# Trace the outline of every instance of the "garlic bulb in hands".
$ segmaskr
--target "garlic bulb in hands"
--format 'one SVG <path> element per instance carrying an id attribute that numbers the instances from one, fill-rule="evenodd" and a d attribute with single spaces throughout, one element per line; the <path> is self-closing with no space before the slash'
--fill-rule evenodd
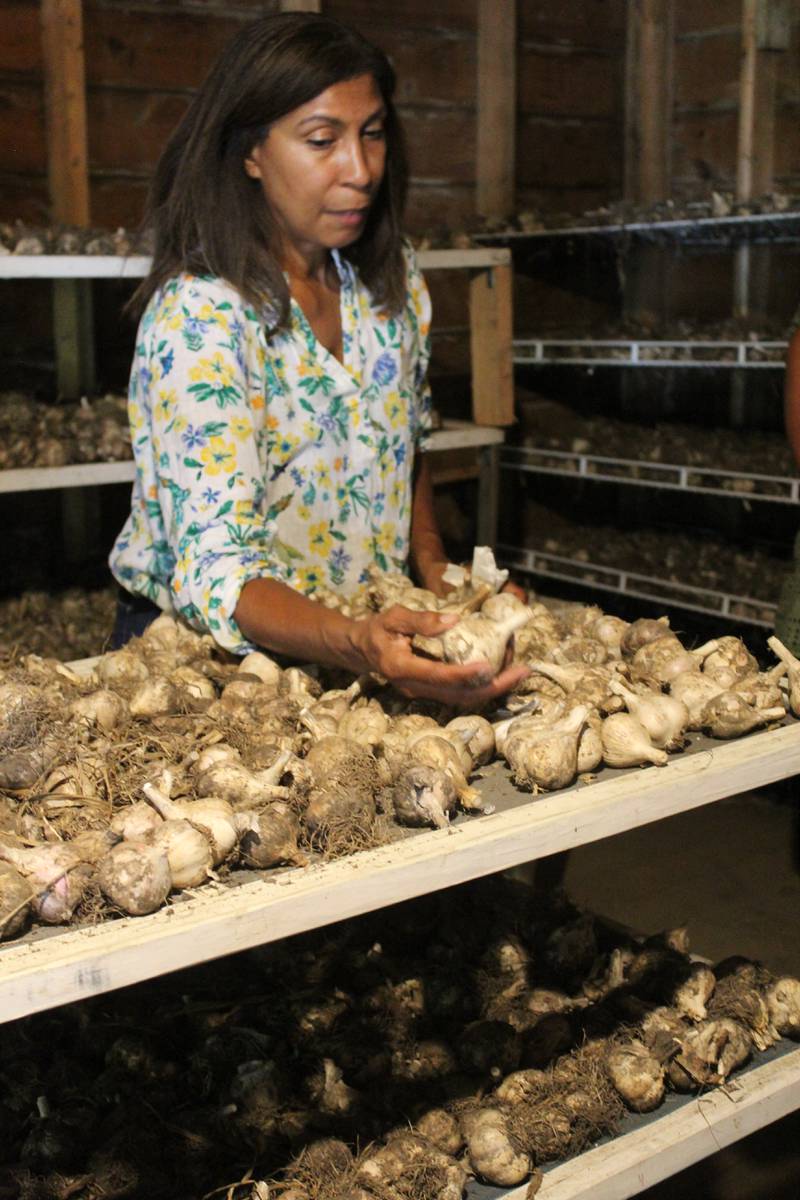
<path id="1" fill-rule="evenodd" d="M 465 617 L 452 627 L 436 637 L 415 636 L 411 641 L 414 647 L 449 663 L 462 664 L 486 663 L 486 669 L 470 681 L 476 686 L 482 686 L 491 680 L 502 668 L 509 640 L 515 631 L 525 625 L 532 615 L 527 606 L 522 606 L 519 610 L 511 612 L 501 620 L 493 620 L 478 613 Z"/>

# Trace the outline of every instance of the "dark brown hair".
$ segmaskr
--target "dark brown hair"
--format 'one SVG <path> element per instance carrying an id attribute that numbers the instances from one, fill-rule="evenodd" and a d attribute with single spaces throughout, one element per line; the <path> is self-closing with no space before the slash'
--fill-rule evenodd
<path id="1" fill-rule="evenodd" d="M 286 326 L 290 293 L 276 257 L 277 228 L 258 181 L 248 177 L 243 160 L 267 134 L 270 124 L 337 83 L 367 74 L 373 76 L 385 106 L 386 170 L 360 238 L 341 252 L 354 264 L 375 301 L 391 313 L 401 309 L 405 294 L 405 274 L 401 238 L 401 224 L 407 188 L 407 164 L 402 133 L 393 103 L 395 75 L 386 55 L 358 33 L 329 18 L 304 12 L 267 16 L 245 26 L 225 48 L 166 145 L 155 171 L 143 224 L 155 235 L 152 268 L 130 301 L 132 311 L 139 313 L 159 286 L 182 270 L 222 277 L 238 289 L 249 303 L 273 311 L 275 327 Z"/>

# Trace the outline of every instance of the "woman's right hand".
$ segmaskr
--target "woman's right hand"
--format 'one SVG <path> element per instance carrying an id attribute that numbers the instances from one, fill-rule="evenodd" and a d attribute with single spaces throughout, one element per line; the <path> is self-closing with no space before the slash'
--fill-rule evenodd
<path id="1" fill-rule="evenodd" d="M 483 682 L 486 675 L 486 663 L 479 662 L 460 665 L 447 664 L 429 659 L 415 652 L 411 640 L 416 633 L 432 638 L 442 634 L 460 620 L 457 614 L 414 611 L 397 604 L 388 610 L 354 622 L 352 640 L 354 646 L 363 658 L 367 669 L 383 676 L 406 697 L 433 699 L 454 707 L 465 708 L 480 706 L 507 693 L 530 673 L 525 666 L 505 667 L 487 683 Z"/>

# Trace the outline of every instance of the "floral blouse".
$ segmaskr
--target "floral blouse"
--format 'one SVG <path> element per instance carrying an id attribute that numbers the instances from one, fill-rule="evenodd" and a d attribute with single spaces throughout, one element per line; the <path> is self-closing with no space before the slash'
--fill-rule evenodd
<path id="1" fill-rule="evenodd" d="M 379 312 L 351 264 L 332 251 L 340 281 L 343 363 L 317 341 L 300 307 L 292 301 L 290 329 L 268 334 L 263 319 L 231 285 L 221 279 L 184 274 L 168 281 L 152 298 L 140 322 L 130 382 L 129 411 L 136 467 L 131 513 L 109 557 L 113 575 L 125 588 L 183 616 L 194 627 L 209 631 L 221 646 L 241 654 L 250 649 L 232 617 L 241 591 L 248 580 L 267 575 L 310 595 L 321 585 L 347 594 L 363 581 L 370 563 L 388 570 L 405 569 L 409 550 L 413 457 L 430 427 L 430 398 L 426 378 L 429 350 L 430 300 L 411 248 L 407 248 L 407 302 L 398 317 Z"/>

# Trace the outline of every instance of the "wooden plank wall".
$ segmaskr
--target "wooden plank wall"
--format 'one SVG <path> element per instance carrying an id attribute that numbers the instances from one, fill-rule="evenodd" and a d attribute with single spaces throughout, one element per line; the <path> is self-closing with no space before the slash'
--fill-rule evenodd
<path id="1" fill-rule="evenodd" d="M 681 198 L 707 197 L 710 187 L 733 192 L 736 186 L 742 40 L 742 0 L 695 0 L 676 3 L 675 91 L 672 193 Z M 800 192 L 800 11 L 796 11 L 792 24 L 790 49 L 775 52 L 777 65 L 776 93 L 774 187 L 788 192 Z"/>
<path id="2" fill-rule="evenodd" d="M 134 2 L 84 0 L 84 16 L 92 222 L 103 226 L 136 225 L 152 166 L 168 134 L 182 114 L 192 91 L 226 40 L 245 21 L 279 6 L 276 0 Z M 517 181 L 520 206 L 575 211 L 620 193 L 621 70 L 624 29 L 624 0 L 547 0 L 541 4 L 519 4 Z M 322 0 L 322 11 L 360 28 L 390 53 L 399 73 L 399 101 L 411 148 L 412 182 L 408 220 L 411 232 L 436 235 L 465 226 L 475 212 L 476 154 L 477 0 L 402 0 Z M 0 219 L 48 220 L 46 146 L 39 5 L 32 0 L 0 0 Z"/>

